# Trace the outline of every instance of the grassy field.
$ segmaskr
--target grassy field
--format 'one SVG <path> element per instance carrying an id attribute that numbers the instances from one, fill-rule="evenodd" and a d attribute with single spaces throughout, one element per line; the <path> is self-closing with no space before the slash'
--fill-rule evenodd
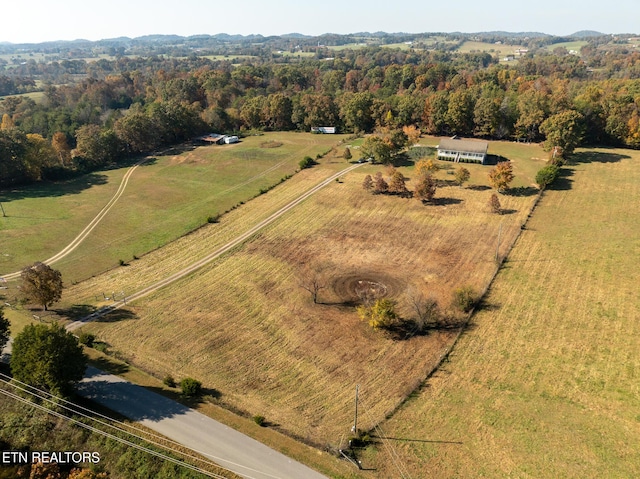
<path id="1" fill-rule="evenodd" d="M 315 52 L 311 52 L 297 51 L 293 52 L 286 50 L 279 50 L 277 51 L 273 51 L 272 53 L 276 55 L 279 55 L 285 57 L 303 57 L 310 58 L 315 56 L 316 54 Z"/>
<path id="2" fill-rule="evenodd" d="M 412 44 L 401 43 L 385 44 L 381 44 L 378 39 L 368 39 L 360 42 L 328 47 L 331 50 L 336 50 L 338 51 L 346 49 L 351 49 L 355 50 L 373 46 L 378 46 L 384 48 L 388 48 L 406 50 L 420 46 L 428 46 L 433 45 L 438 42 L 445 42 L 450 43 L 452 42 L 447 42 L 445 37 L 431 36 L 433 37 L 420 38 L 416 39 Z"/>
<path id="3" fill-rule="evenodd" d="M 397 454 L 394 466 L 382 445 L 364 456 L 363 465 L 377 468 L 376 477 L 399 477 L 398 466 L 409 471 L 408 477 L 446 477 L 627 478 L 640 476 L 640 371 L 640 297 L 637 286 L 640 279 L 640 221 L 638 151 L 599 149 L 579 152 L 576 162 L 554 190 L 547 191 L 487 296 L 484 308 L 473 317 L 470 329 L 460 339 L 448 361 L 396 415 L 384 424 L 377 435 L 392 438 L 383 443 Z"/>
<path id="4" fill-rule="evenodd" d="M 509 54 L 514 54 L 515 50 L 525 47 L 517 45 L 498 44 L 482 42 L 466 41 L 456 50 L 461 53 L 480 52 L 487 52 L 492 54 L 496 54 L 502 57 Z"/>
<path id="5" fill-rule="evenodd" d="M 588 45 L 588 41 L 574 41 L 568 42 L 557 43 L 549 45 L 544 48 L 550 51 L 560 47 L 564 48 L 568 51 L 574 50 L 579 53 L 582 47 Z"/>
<path id="6" fill-rule="evenodd" d="M 219 404 L 251 415 L 260 413 L 279 428 L 318 445 L 339 445 L 350 430 L 354 386 L 360 383 L 362 396 L 373 406 L 361 427 L 370 427 L 395 408 L 431 370 L 456 333 L 446 330 L 404 341 L 394 341 L 357 320 L 350 287 L 360 279 L 384 283 L 389 295 L 398 301 L 401 314 L 408 317 L 407 291 L 413 287 L 435 297 L 445 309 L 453 289 L 466 283 L 482 291 L 494 273 L 497 238 L 500 233 L 502 254 L 518 233 L 536 197 L 533 190 L 521 196 L 502 196 L 501 201 L 508 214 L 499 216 L 488 213 L 487 167 L 468 165 L 472 175 L 469 189 L 450 185 L 449 168 L 437 173 L 442 185 L 435 205 L 424 205 L 413 199 L 371 195 L 360 188 L 364 175 L 382 169 L 369 164 L 335 182 L 267 228 L 242 248 L 167 288 L 145 298 L 114 317 L 86 326 L 126 360 L 160 378 L 167 374 L 196 377 L 220 393 Z M 135 290 L 167 275 L 228 241 L 346 164 L 342 158 L 329 159 L 225 216 L 220 224 L 208 226 L 138 260 L 67 289 L 62 307 L 75 307 L 86 311 L 101 304 L 100 291 Z M 323 268 L 326 287 L 320 294 L 321 304 L 313 305 L 310 295 L 300 287 L 309 269 Z M 508 144 L 503 147 L 523 149 L 512 160 L 524 173 L 541 151 L 530 146 Z M 401 170 L 411 178 L 411 166 Z M 529 185 L 533 177 L 519 179 Z"/>
<path id="7" fill-rule="evenodd" d="M 30 98 L 36 102 L 37 103 L 43 101 L 45 97 L 45 93 L 43 92 L 29 92 L 31 93 L 26 93 L 14 95 L 0 96 L 0 102 L 4 100 L 6 98 L 13 96 L 22 96 Z"/>
<path id="8" fill-rule="evenodd" d="M 317 135 L 293 133 L 271 133 L 245 138 L 240 144 L 220 146 L 187 147 L 182 151 L 170 151 L 152 158 L 135 171 L 124 194 L 115 207 L 85 241 L 71 255 L 56 263 L 67 283 L 81 280 L 117 265 L 120 259 L 127 261 L 165 244 L 206 223 L 208 217 L 225 211 L 242 201 L 247 201 L 264 189 L 276 184 L 284 176 L 295 172 L 301 159 L 307 155 L 314 157 L 327 151 L 343 137 L 336 135 Z M 101 209 L 116 191 L 126 169 L 100 171 L 63 183 L 46 183 L 0 192 L 0 198 L 9 217 L 0 219 L 3 241 L 0 247 L 0 273 L 10 273 L 34 261 L 46 259 L 59 251 L 77 235 Z M 269 141 L 282 143 L 278 148 L 262 148 Z"/>

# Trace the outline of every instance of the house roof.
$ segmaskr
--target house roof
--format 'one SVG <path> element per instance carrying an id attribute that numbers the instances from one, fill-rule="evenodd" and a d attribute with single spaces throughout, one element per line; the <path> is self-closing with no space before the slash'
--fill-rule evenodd
<path id="1" fill-rule="evenodd" d="M 223 138 L 225 136 L 224 135 L 213 133 L 209 133 L 211 134 L 204 135 L 197 138 L 197 140 L 209 142 L 216 142 Z"/>
<path id="2" fill-rule="evenodd" d="M 487 141 L 477 140 L 470 140 L 454 138 L 441 138 L 437 149 L 461 151 L 462 152 L 479 153 L 486 154 L 488 149 L 489 144 Z"/>

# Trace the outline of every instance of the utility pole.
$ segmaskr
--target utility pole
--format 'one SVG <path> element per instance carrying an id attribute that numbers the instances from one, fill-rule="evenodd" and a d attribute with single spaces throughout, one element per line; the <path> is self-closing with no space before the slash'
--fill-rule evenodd
<path id="1" fill-rule="evenodd" d="M 495 258 L 496 263 L 498 262 L 499 258 L 499 250 L 501 237 L 502 221 L 499 226 L 498 236 L 497 241 L 497 245 L 496 249 Z"/>
<path id="2" fill-rule="evenodd" d="M 358 434 L 357 424 L 358 412 L 358 399 L 359 385 L 356 385 L 355 400 L 355 407 L 354 424 L 352 428 L 352 432 L 356 435 Z"/>

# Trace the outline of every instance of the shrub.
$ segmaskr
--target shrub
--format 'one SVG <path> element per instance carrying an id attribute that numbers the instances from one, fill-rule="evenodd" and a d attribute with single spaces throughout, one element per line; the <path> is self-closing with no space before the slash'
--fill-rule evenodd
<path id="1" fill-rule="evenodd" d="M 366 320 L 373 329 L 389 329 L 396 325 L 398 320 L 398 316 L 396 312 L 396 301 L 385 298 L 380 299 L 376 300 L 374 304 L 370 306 L 362 305 L 357 307 L 356 309 L 359 316 L 362 320 Z"/>
<path id="2" fill-rule="evenodd" d="M 253 415 L 253 420 L 258 426 L 265 427 L 266 425 L 266 419 L 264 416 L 260 415 L 255 415 L 254 417 Z"/>
<path id="3" fill-rule="evenodd" d="M 347 147 L 346 147 L 343 154 L 343 158 L 347 160 L 353 159 L 352 158 L 352 154 L 349 148 Z"/>
<path id="4" fill-rule="evenodd" d="M 307 156 L 306 155 L 299 163 L 299 165 L 300 169 L 304 169 L 312 167 L 315 163 L 315 162 L 311 157 Z"/>
<path id="5" fill-rule="evenodd" d="M 362 431 L 358 431 L 358 436 L 352 436 L 348 438 L 348 443 L 350 448 L 364 448 L 371 444 L 372 442 L 371 436 L 367 433 L 363 433 Z"/>
<path id="6" fill-rule="evenodd" d="M 187 397 L 191 397 L 196 396 L 200 394 L 202 389 L 202 383 L 195 379 L 188 377 L 181 380 L 180 385 L 181 390 L 183 395 Z"/>
<path id="7" fill-rule="evenodd" d="M 119 259 L 119 265 L 122 266 L 126 266 L 127 264 L 123 259 Z"/>
<path id="8" fill-rule="evenodd" d="M 94 334 L 89 333 L 85 332 L 83 332 L 79 335 L 79 339 L 80 344 L 82 344 L 88 347 L 93 347 L 96 338 Z"/>
<path id="9" fill-rule="evenodd" d="M 174 388 L 176 387 L 176 383 L 174 378 L 170 375 L 169 374 L 164 377 L 163 382 L 164 385 L 170 388 Z"/>
<path id="10" fill-rule="evenodd" d="M 420 146 L 417 147 L 409 148 L 407 152 L 408 158 L 415 160 L 427 157 L 434 156 L 436 149 L 432 147 Z"/>
<path id="11" fill-rule="evenodd" d="M 543 189 L 554 182 L 558 178 L 560 170 L 558 166 L 554 164 L 550 164 L 540 169 L 536 175 L 535 180 L 541 189 Z"/>
<path id="12" fill-rule="evenodd" d="M 210 223 L 218 223 L 221 215 L 220 214 L 217 214 L 210 216 L 207 218 L 207 222 Z"/>
<path id="13" fill-rule="evenodd" d="M 428 159 L 426 160 L 420 160 L 416 162 L 415 167 L 415 174 L 418 176 L 436 173 L 439 169 L 439 166 L 435 163 L 433 159 Z"/>
<path id="14" fill-rule="evenodd" d="M 470 311 L 475 305 L 478 299 L 477 294 L 473 288 L 469 286 L 464 286 L 455 290 L 453 294 L 453 298 L 452 305 L 457 309 L 465 313 Z"/>

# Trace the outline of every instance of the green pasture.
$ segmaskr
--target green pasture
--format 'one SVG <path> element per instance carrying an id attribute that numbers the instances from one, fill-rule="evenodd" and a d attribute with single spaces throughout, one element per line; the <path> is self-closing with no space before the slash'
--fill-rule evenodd
<path id="1" fill-rule="evenodd" d="M 506 55 L 514 54 L 515 50 L 525 47 L 518 45 L 498 44 L 482 42 L 466 41 L 457 49 L 457 52 L 462 53 L 481 52 L 485 52 L 498 55 L 502 57 Z"/>
<path id="2" fill-rule="evenodd" d="M 152 157 L 134 172 L 123 196 L 100 224 L 74 252 L 56 264 L 68 282 L 77 281 L 118 265 L 120 259 L 126 262 L 179 237 L 206 223 L 208 217 L 223 213 L 241 202 L 247 201 L 297 170 L 299 161 L 305 156 L 313 156 L 326 152 L 343 137 L 336 135 L 314 135 L 302 133 L 271 133 L 261 136 L 251 136 L 236 145 L 188 147 Z M 0 230 L 3 240 L 0 246 L 0 274 L 14 272 L 28 264 L 51 257 L 71 242 L 105 205 L 117 190 L 126 168 L 100 171 L 66 182 L 38 184 L 0 192 L 0 199 L 7 213 L 7 218 L 0 218 Z M 269 141 L 282 142 L 278 148 L 264 148 L 260 145 Z"/>
<path id="3" fill-rule="evenodd" d="M 538 188 L 534 181 L 537 172 L 546 164 L 548 153 L 544 151 L 541 145 L 536 143 L 524 143 L 508 141 L 489 141 L 488 155 L 492 161 L 508 159 L 512 161 L 515 178 L 511 185 L 515 193 L 524 189 L 524 193 L 529 194 L 528 188 Z M 493 166 L 468 163 L 462 163 L 458 164 L 445 161 L 437 161 L 438 165 L 443 169 L 452 171 L 461 165 L 466 168 L 472 173 L 471 183 L 481 185 L 488 185 L 488 174 Z M 434 148 L 438 145 L 440 137 L 427 136 L 420 139 L 419 146 L 428 146 Z M 435 154 L 430 158 L 435 158 Z"/>
<path id="4" fill-rule="evenodd" d="M 569 42 L 556 43 L 545 47 L 545 49 L 549 51 L 553 51 L 555 49 L 560 47 L 564 48 L 568 51 L 573 50 L 579 53 L 582 47 L 588 45 L 588 41 L 573 41 Z"/>
<path id="5" fill-rule="evenodd" d="M 327 47 L 331 50 L 339 51 L 347 49 L 355 50 L 369 47 L 374 45 L 365 42 L 359 42 L 355 43 L 346 44 L 342 45 L 332 46 Z"/>

